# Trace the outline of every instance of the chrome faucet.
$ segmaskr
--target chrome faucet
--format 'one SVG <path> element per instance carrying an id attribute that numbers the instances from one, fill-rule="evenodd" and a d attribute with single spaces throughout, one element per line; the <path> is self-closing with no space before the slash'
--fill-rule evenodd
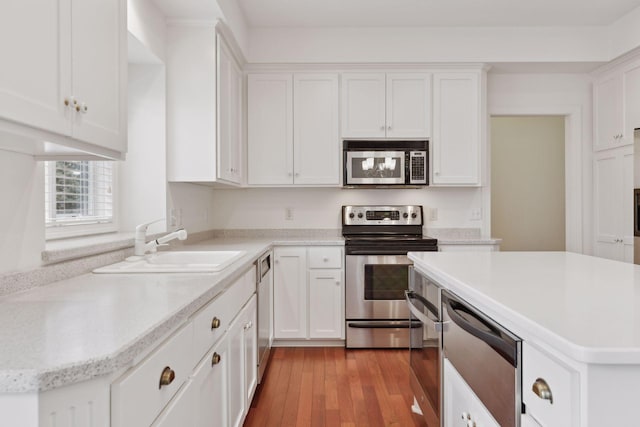
<path id="1" fill-rule="evenodd" d="M 138 225 L 135 230 L 135 237 L 134 256 L 139 257 L 144 256 L 147 252 L 151 253 L 155 252 L 158 246 L 165 245 L 170 241 L 176 239 L 183 240 L 187 239 L 187 231 L 184 229 L 177 230 L 159 238 L 146 242 L 146 233 L 149 225 L 164 220 L 164 219 L 154 221 Z"/>

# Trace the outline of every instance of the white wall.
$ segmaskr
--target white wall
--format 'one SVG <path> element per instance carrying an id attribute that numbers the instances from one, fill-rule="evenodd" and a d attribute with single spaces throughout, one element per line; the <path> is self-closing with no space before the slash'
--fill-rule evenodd
<path id="1" fill-rule="evenodd" d="M 42 162 L 36 162 L 31 156 L 4 151 L 0 151 L 0 193 L 2 197 L 2 208 L 0 212 L 0 274 L 15 271 L 33 268 L 40 265 L 40 254 L 44 247 L 45 232 L 44 221 L 44 180 Z"/>
<path id="2" fill-rule="evenodd" d="M 130 64 L 128 70 L 128 139 L 129 147 L 126 161 L 119 164 L 119 227 L 121 231 L 133 231 L 138 224 L 166 217 L 167 204 L 166 199 L 166 108 L 165 69 L 164 65 L 148 64 Z M 162 222 L 151 226 L 148 233 L 166 232 L 166 224 Z"/>
<path id="3" fill-rule="evenodd" d="M 626 53 L 640 46 L 640 6 L 633 11 L 615 22 L 611 27 L 609 38 L 608 54 L 609 59 L 613 59 Z"/>
<path id="4" fill-rule="evenodd" d="M 214 190 L 212 218 L 214 227 L 227 229 L 248 228 L 296 228 L 339 229 L 341 225 L 341 205 L 376 204 L 417 204 L 438 209 L 438 221 L 430 221 L 426 212 L 425 225 L 429 227 L 462 227 L 481 228 L 483 222 L 470 220 L 471 209 L 481 206 L 481 188 L 441 188 L 429 187 L 423 189 L 385 190 L 368 190 L 329 188 L 298 188 L 225 190 Z M 285 211 L 287 207 L 293 209 L 293 220 L 285 220 Z"/>
<path id="5" fill-rule="evenodd" d="M 566 249 L 589 254 L 592 253 L 592 110 L 591 100 L 592 96 L 591 78 L 585 74 L 490 74 L 488 78 L 488 115 L 563 115 L 570 112 L 574 120 L 566 123 L 566 138 L 577 143 L 566 154 L 565 169 L 570 182 L 566 192 L 568 218 L 566 225 L 568 235 L 576 235 L 576 246 L 568 244 Z M 581 198 L 581 202 L 572 209 L 572 202 Z M 484 206 L 488 205 L 489 201 L 485 199 Z"/>
<path id="6" fill-rule="evenodd" d="M 608 27 L 540 28 L 424 28 L 412 27 L 405 28 L 251 28 L 248 61 L 261 63 L 340 62 L 562 62 L 597 62 L 609 60 Z"/>
<path id="7" fill-rule="evenodd" d="M 214 212 L 220 207 L 214 204 L 214 191 L 211 187 L 200 185 L 185 183 L 168 183 L 168 207 L 169 211 L 179 211 L 180 221 L 175 227 L 182 227 L 186 229 L 188 233 L 192 233 L 209 230 L 213 228 L 219 228 L 214 221 Z M 232 215 L 236 215 L 235 211 Z"/>
<path id="8" fill-rule="evenodd" d="M 165 17 L 151 0 L 128 0 L 127 5 L 128 6 L 127 15 L 128 22 L 127 25 L 129 32 L 135 36 L 140 41 L 158 58 L 163 62 L 165 61 L 165 44 L 166 36 Z"/>

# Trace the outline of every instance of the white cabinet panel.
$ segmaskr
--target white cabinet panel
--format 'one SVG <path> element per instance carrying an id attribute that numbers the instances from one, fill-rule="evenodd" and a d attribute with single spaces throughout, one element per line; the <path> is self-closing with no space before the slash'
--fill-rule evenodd
<path id="1" fill-rule="evenodd" d="M 431 76 L 427 73 L 396 73 L 386 75 L 386 136 L 390 138 L 404 138 L 429 137 L 431 133 L 430 124 L 431 120 Z"/>
<path id="2" fill-rule="evenodd" d="M 295 247 L 291 248 L 274 248 L 274 338 L 307 338 L 307 315 L 305 311 L 307 306 L 307 264 L 306 247 Z"/>
<path id="3" fill-rule="evenodd" d="M 3 53 L 3 70 L 0 74 L 0 118 L 10 122 L 9 131 L 24 134 L 23 142 L 33 141 L 35 148 L 21 147 L 27 153 L 46 154 L 50 151 L 38 148 L 43 139 L 92 153 L 109 153 L 113 156 L 126 153 L 126 91 L 127 55 L 126 2 L 122 0 L 63 0 L 52 2 L 37 0 L 4 3 L 0 17 L 0 48 Z M 29 127 L 38 128 L 51 134 L 34 133 Z M 51 156 L 70 153 L 52 151 Z M 28 126 L 17 131 L 15 124 Z"/>
<path id="4" fill-rule="evenodd" d="M 309 338 L 332 338 L 339 339 L 344 337 L 344 306 L 343 302 L 345 290 L 342 275 L 343 270 L 310 270 L 309 275 L 309 300 L 308 304 L 309 320 Z"/>
<path id="5" fill-rule="evenodd" d="M 633 260 L 633 147 L 626 146 L 619 148 L 596 152 L 594 156 L 594 199 L 595 213 L 594 218 L 595 230 L 595 256 L 630 262 Z"/>
<path id="6" fill-rule="evenodd" d="M 339 118 L 339 90 L 337 74 L 294 74 L 293 104 L 294 144 L 293 150 L 294 166 L 294 184 L 329 184 L 340 185 L 340 146 L 338 122 Z"/>
<path id="7" fill-rule="evenodd" d="M 291 74 L 250 74 L 248 80 L 248 184 L 293 184 L 293 105 L 292 101 L 293 79 Z"/>
<path id="8" fill-rule="evenodd" d="M 386 78 L 384 73 L 343 73 L 342 78 L 342 138 L 359 137 L 384 137 L 386 128 L 386 107 L 385 94 Z"/>
<path id="9" fill-rule="evenodd" d="M 229 361 L 228 352 L 228 343 L 226 337 L 220 341 L 205 357 L 200 364 L 195 370 L 191 386 L 194 391 L 194 427 L 228 426 L 228 395 L 227 391 L 230 386 L 228 379 L 228 365 Z"/>
<path id="10" fill-rule="evenodd" d="M 636 63 L 625 70 L 624 75 L 624 132 L 625 138 L 630 144 L 633 143 L 634 129 L 640 128 L 640 96 L 637 95 L 640 94 L 640 63 Z"/>
<path id="11" fill-rule="evenodd" d="M 126 100 L 126 71 L 127 63 L 121 60 L 127 53 L 126 37 L 127 33 L 126 20 L 121 19 L 125 14 L 126 5 L 123 1 L 85 0 L 72 0 L 72 56 L 73 60 L 72 75 L 72 95 L 80 102 L 81 113 L 74 112 L 75 117 L 73 134 L 75 138 L 118 151 L 126 151 L 126 111 L 124 105 L 120 100 Z"/>
<path id="12" fill-rule="evenodd" d="M 0 75 L 0 116 L 9 120 L 67 135 L 71 134 L 70 110 L 64 107 L 64 98 L 71 95 L 71 43 L 69 30 L 71 1 L 26 0 L 18 1 L 4 2 L 0 16 L 0 50 L 2 54 L 2 71 Z"/>
<path id="13" fill-rule="evenodd" d="M 243 181 L 242 154 L 243 135 L 242 130 L 242 108 L 243 80 L 240 66 L 224 38 L 215 26 L 168 25 L 167 60 L 167 173 L 169 181 L 202 183 L 211 185 L 238 186 Z"/>
<path id="14" fill-rule="evenodd" d="M 481 101 L 481 88 L 480 73 L 458 72 L 460 73 L 434 73 L 433 83 L 433 134 L 431 155 L 433 167 L 432 185 L 480 185 L 480 152 L 481 136 L 484 128 L 483 124 L 486 119 L 482 114 Z"/>
<path id="15" fill-rule="evenodd" d="M 605 77 L 594 84 L 594 114 L 595 138 L 594 142 L 596 150 L 616 147 L 626 142 L 630 143 L 628 136 L 624 135 L 623 92 L 623 76 L 619 73 L 615 73 Z"/>
<path id="16" fill-rule="evenodd" d="M 343 73 L 342 78 L 342 138 L 425 138 L 431 135 L 431 77 L 429 73 Z"/>
<path id="17" fill-rule="evenodd" d="M 189 381 L 182 388 L 154 422 L 150 427 L 189 427 L 194 426 L 194 405 L 197 395 L 193 382 Z"/>
<path id="18" fill-rule="evenodd" d="M 472 425 L 479 427 L 499 427 L 499 425 L 469 386 L 455 369 L 448 359 L 445 358 L 443 371 L 444 383 L 443 387 L 444 427 L 467 427 Z"/>

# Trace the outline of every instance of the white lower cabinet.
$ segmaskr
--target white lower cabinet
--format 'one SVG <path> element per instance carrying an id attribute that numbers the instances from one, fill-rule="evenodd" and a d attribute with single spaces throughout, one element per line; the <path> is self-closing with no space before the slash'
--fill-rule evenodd
<path id="1" fill-rule="evenodd" d="M 444 395 L 443 399 L 444 403 L 444 427 L 467 427 L 471 426 L 480 427 L 500 427 L 499 425 L 472 390 L 449 361 L 446 357 L 444 360 L 444 382 L 443 389 Z"/>
<path id="2" fill-rule="evenodd" d="M 256 318 L 257 314 L 256 279 L 256 268 L 252 267 L 222 293 L 193 315 L 186 324 L 164 342 L 140 363 L 125 373 L 111 385 L 111 427 L 206 427 L 241 426 L 248 411 L 257 383 L 257 339 Z"/>
<path id="3" fill-rule="evenodd" d="M 257 385 L 257 340 L 256 327 L 257 305 L 256 299 L 254 295 L 249 303 L 245 306 L 229 328 L 228 335 L 228 365 L 229 379 L 228 383 L 229 425 L 233 427 L 241 426 L 248 411 L 253 394 Z"/>
<path id="4" fill-rule="evenodd" d="M 332 246 L 318 246 L 316 247 L 275 247 L 274 252 L 274 339 L 344 339 L 344 285 L 343 248 Z"/>

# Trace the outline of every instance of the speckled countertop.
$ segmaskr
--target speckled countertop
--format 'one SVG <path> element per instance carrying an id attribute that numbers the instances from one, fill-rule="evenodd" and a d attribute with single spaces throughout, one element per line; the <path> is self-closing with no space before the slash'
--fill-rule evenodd
<path id="1" fill-rule="evenodd" d="M 86 274 L 28 290 L 0 297 L 0 393 L 43 391 L 108 374 L 133 365 L 138 357 L 181 324 L 201 307 L 235 281 L 265 251 L 273 245 L 343 245 L 342 237 L 302 237 L 288 236 L 273 238 L 220 238 L 201 241 L 196 244 L 183 246 L 184 249 L 215 250 L 240 249 L 246 251 L 245 255 L 222 272 L 211 274 Z"/>

